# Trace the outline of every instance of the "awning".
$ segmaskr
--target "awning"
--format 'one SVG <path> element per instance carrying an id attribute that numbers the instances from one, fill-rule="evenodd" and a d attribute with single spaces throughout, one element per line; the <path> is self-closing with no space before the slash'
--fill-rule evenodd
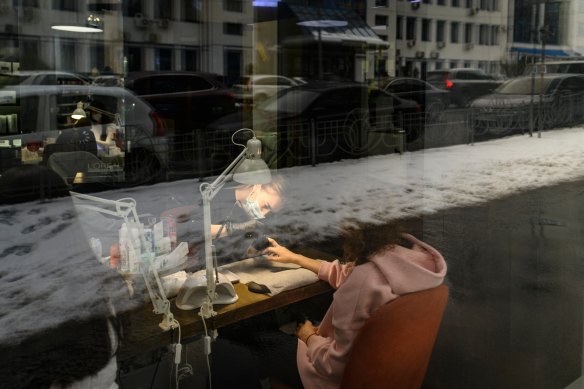
<path id="1" fill-rule="evenodd" d="M 292 4 L 286 4 L 297 19 L 297 24 L 308 37 L 314 42 L 319 41 L 319 29 L 320 31 L 320 41 L 326 43 L 336 43 L 344 45 L 361 45 L 365 44 L 369 47 L 382 48 L 386 48 L 390 45 L 381 39 L 354 11 L 346 9 L 338 8 L 333 9 L 321 7 L 307 6 Z"/>
<path id="2" fill-rule="evenodd" d="M 545 49 L 545 57 L 572 57 L 580 55 L 574 52 L 569 52 L 564 50 L 554 49 Z M 516 52 L 524 54 L 531 55 L 541 56 L 542 52 L 541 48 L 516 47 L 512 47 L 511 50 L 512 52 Z"/>

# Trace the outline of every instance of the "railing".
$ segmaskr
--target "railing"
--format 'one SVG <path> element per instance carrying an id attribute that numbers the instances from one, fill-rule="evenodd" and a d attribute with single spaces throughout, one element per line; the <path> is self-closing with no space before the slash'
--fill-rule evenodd
<path id="1" fill-rule="evenodd" d="M 271 167 L 278 168 L 302 165 L 313 165 L 350 158 L 358 158 L 374 154 L 384 154 L 405 151 L 405 129 L 418 132 L 423 125 L 423 118 L 410 115 L 388 115 L 371 117 L 367 111 L 356 110 L 347 114 L 345 118 L 338 120 L 300 120 L 254 128 L 263 145 L 263 157 Z M 231 145 L 231 132 L 198 129 L 187 133 L 178 134 L 169 138 L 168 146 L 169 150 L 168 169 L 171 174 L 179 175 L 183 173 L 200 177 L 219 172 L 237 155 L 237 149 Z"/>
<path id="2" fill-rule="evenodd" d="M 507 135 L 513 133 L 525 133 L 529 131 L 529 106 L 516 106 L 506 103 L 497 102 L 487 107 L 475 108 L 442 109 L 436 112 L 381 115 L 359 109 L 349 112 L 344 118 L 336 120 L 299 120 L 276 123 L 254 129 L 263 144 L 263 157 L 273 169 L 301 165 L 312 165 L 346 159 L 399 152 L 410 150 L 446 146 L 456 144 L 471 144 L 477 140 Z M 237 154 L 238 150 L 232 146 L 230 139 L 232 132 L 208 129 L 195 131 L 170 137 L 168 142 L 169 152 L 168 170 L 170 174 L 202 177 L 220 172 Z M 540 110 L 537 95 L 534 101 L 534 131 L 538 130 L 541 120 L 544 130 L 584 123 L 584 92 L 544 101 Z"/>

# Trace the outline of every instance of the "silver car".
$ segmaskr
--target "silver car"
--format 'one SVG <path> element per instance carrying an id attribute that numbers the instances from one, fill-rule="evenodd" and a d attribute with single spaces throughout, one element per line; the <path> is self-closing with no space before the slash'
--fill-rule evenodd
<path id="1" fill-rule="evenodd" d="M 0 173 L 8 168 L 22 164 L 47 163 L 47 155 L 44 150 L 50 149 L 62 133 L 73 130 L 75 121 L 70 115 L 76 108 L 80 108 L 88 113 L 94 109 L 93 105 L 102 107 L 102 113 L 116 129 L 116 142 L 110 149 L 103 152 L 95 152 L 97 159 L 91 163 L 91 172 L 87 171 L 87 165 L 82 169 L 86 174 L 85 181 L 90 182 L 91 173 L 103 184 L 130 185 L 146 183 L 164 174 L 167 164 L 168 147 L 163 122 L 149 105 L 124 88 L 83 85 L 13 85 L 0 88 Z"/>

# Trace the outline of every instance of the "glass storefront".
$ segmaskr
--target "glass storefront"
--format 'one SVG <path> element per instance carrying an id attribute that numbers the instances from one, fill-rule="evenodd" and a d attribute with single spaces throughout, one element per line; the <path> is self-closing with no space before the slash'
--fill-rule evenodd
<path id="1" fill-rule="evenodd" d="M 397 222 L 442 253 L 449 267 L 445 280 L 451 292 L 423 386 L 445 388 L 578 388 L 583 384 L 584 322 L 584 211 L 581 207 L 584 112 L 584 8 L 577 1 L 433 0 L 169 0 L 0 0 L 0 220 L 4 228 L 0 247 L 0 347 L 3 351 L 2 376 L 14 376 L 14 387 L 39 387 L 77 382 L 100 371 L 99 380 L 117 380 L 119 387 L 137 387 L 154 376 L 161 358 L 172 360 L 177 348 L 164 346 L 182 341 L 194 357 L 191 376 L 182 369 L 181 385 L 205 388 L 207 371 L 199 324 L 190 323 L 204 304 L 181 303 L 188 280 L 200 288 L 203 302 L 211 284 L 220 291 L 210 310 L 226 309 L 244 296 L 216 268 L 233 269 L 243 260 L 268 261 L 249 246 L 264 249 L 266 235 L 296 250 L 315 250 L 325 258 L 343 257 L 343 232 L 349 223 L 385 227 Z M 179 366 L 160 372 L 159 380 L 178 377 Z M 73 360 L 82 367 L 77 374 L 63 375 L 54 366 L 70 371 Z M 209 330 L 219 325 L 207 310 Z M 250 178 L 238 175 L 248 161 Z M 293 304 L 310 303 L 310 298 L 299 298 Z M 333 292 L 320 290 L 311 299 Z M 285 312 L 286 302 L 273 309 Z M 143 330 L 144 321 L 156 330 Z"/>

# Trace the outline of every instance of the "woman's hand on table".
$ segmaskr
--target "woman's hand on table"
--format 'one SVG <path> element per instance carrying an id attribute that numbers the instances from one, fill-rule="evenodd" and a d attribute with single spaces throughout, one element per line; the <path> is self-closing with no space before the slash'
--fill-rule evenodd
<path id="1" fill-rule="evenodd" d="M 298 264 L 299 255 L 293 252 L 285 247 L 280 245 L 272 238 L 267 237 L 270 246 L 263 250 L 263 254 L 270 260 L 275 262 L 286 263 L 293 263 Z"/>
<path id="2" fill-rule="evenodd" d="M 280 245 L 272 238 L 267 237 L 271 247 L 266 248 L 263 252 L 267 259 L 275 262 L 286 263 L 290 263 L 298 265 L 312 271 L 317 274 L 321 266 L 321 261 L 319 260 L 309 258 L 293 252 L 285 247 Z"/>

